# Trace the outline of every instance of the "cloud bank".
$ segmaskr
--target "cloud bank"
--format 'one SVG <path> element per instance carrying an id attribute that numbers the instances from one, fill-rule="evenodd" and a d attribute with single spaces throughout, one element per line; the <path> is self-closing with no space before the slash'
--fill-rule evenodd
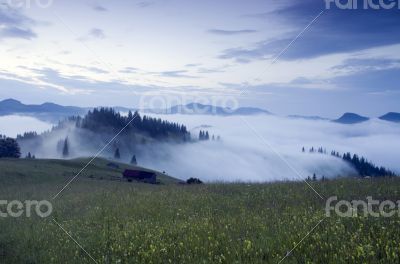
<path id="1" fill-rule="evenodd" d="M 326 148 L 328 154 L 331 150 L 355 153 L 366 157 L 377 165 L 386 167 L 400 173 L 400 165 L 397 160 L 400 153 L 400 141 L 398 137 L 400 130 L 400 125 L 375 119 L 356 125 L 343 125 L 324 120 L 308 120 L 264 115 L 243 117 L 237 116 L 228 117 L 183 115 L 157 115 L 157 117 L 184 124 L 191 130 L 192 137 L 196 137 L 200 129 L 209 131 L 211 135 L 220 135 L 222 140 L 181 144 L 159 143 L 141 145 L 134 151 L 128 148 L 121 148 L 121 157 L 123 162 L 129 162 L 132 155 L 136 155 L 139 165 L 165 172 L 172 176 L 185 180 L 191 177 L 196 177 L 205 181 L 248 182 L 259 182 L 283 180 L 302 180 L 316 173 L 318 177 L 331 177 L 355 175 L 354 169 L 340 159 L 327 155 L 308 153 L 302 153 L 301 148 L 321 147 Z M 23 152 L 32 151 L 38 158 L 61 158 L 55 147 L 58 141 L 68 136 L 70 143 L 71 157 L 91 156 L 104 146 L 104 141 L 110 136 L 92 135 L 92 141 L 90 146 L 76 132 L 72 126 L 53 134 L 52 139 L 46 140 L 46 144 L 34 152 L 29 145 L 22 147 Z M 113 157 L 113 149 L 107 149 L 102 155 L 107 158 Z M 16 131 L 18 126 L 15 122 L 12 126 Z M 32 126 L 29 130 L 39 128 Z"/>

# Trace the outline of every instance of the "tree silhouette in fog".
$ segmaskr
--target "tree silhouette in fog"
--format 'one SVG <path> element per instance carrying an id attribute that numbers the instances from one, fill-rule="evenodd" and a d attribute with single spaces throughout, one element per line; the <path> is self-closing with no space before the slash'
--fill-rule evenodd
<path id="1" fill-rule="evenodd" d="M 7 137 L 0 135 L 0 158 L 18 158 L 22 155 L 21 154 L 20 148 L 18 143 L 15 139 Z"/>

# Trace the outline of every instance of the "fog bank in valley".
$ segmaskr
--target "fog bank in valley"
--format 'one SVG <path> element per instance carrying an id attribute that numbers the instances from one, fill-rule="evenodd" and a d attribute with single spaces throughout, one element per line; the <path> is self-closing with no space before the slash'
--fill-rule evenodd
<path id="1" fill-rule="evenodd" d="M 166 172 L 170 175 L 182 179 L 196 177 L 206 181 L 235 181 L 256 182 L 278 180 L 300 180 L 315 173 L 320 177 L 331 177 L 355 174 L 355 170 L 342 160 L 329 155 L 331 150 L 355 153 L 364 156 L 378 165 L 400 172 L 400 163 L 398 159 L 400 152 L 400 125 L 375 119 L 355 125 L 343 125 L 324 120 L 307 120 L 265 115 L 249 116 L 231 116 L 227 117 L 198 115 L 152 115 L 171 121 L 185 124 L 190 131 L 193 138 L 197 138 L 200 129 L 209 131 L 210 135 L 221 136 L 221 140 L 177 144 L 171 143 L 149 143 L 134 147 L 116 141 L 121 150 L 121 159 L 128 163 L 134 153 L 136 155 L 139 165 Z M 21 147 L 24 155 L 28 151 L 33 151 L 38 158 L 62 158 L 60 148 L 56 149 L 59 141 L 68 137 L 70 148 L 70 158 L 94 155 L 111 137 L 100 133 L 90 134 L 71 125 L 54 132 L 41 144 L 25 144 Z M 7 117 L 13 130 L 5 130 L 3 121 L 1 131 L 10 136 L 26 131 L 37 130 L 42 131 L 48 129 L 51 125 L 39 121 L 24 123 L 24 130 L 12 121 L 13 117 Z M 328 155 L 301 152 L 303 145 L 307 149 L 322 147 L 327 150 Z M 102 157 L 112 158 L 114 150 L 112 144 L 103 152 Z"/>
<path id="2" fill-rule="evenodd" d="M 42 121 L 33 117 L 28 116 L 16 115 L 8 115 L 6 116 L 0 116 L 0 134 L 5 135 L 11 137 L 15 137 L 19 134 L 23 134 L 24 132 L 31 131 L 35 131 L 39 133 L 43 132 L 52 128 L 52 124 Z"/>
<path id="3" fill-rule="evenodd" d="M 311 147 L 324 147 L 329 154 L 331 150 L 356 153 L 364 156 L 378 165 L 385 166 L 400 173 L 400 164 L 398 160 L 400 152 L 400 125 L 375 119 L 368 122 L 352 125 L 345 125 L 323 120 L 309 120 L 263 115 L 256 116 L 232 117 L 172 115 L 163 115 L 161 118 L 184 123 L 190 128 L 196 128 L 191 131 L 193 136 L 198 134 L 201 125 L 212 134 L 221 135 L 222 141 L 214 141 L 182 145 L 172 148 L 165 146 L 159 148 L 159 152 L 169 153 L 155 163 L 151 156 L 142 157 L 142 161 L 145 165 L 166 171 L 183 178 L 192 177 L 197 177 L 207 180 L 230 181 L 261 181 L 291 179 L 297 180 L 301 177 L 311 176 L 314 172 L 319 176 L 330 177 L 353 174 L 354 170 L 341 160 L 327 155 L 304 153 L 300 150 L 304 146 L 307 150 Z"/>

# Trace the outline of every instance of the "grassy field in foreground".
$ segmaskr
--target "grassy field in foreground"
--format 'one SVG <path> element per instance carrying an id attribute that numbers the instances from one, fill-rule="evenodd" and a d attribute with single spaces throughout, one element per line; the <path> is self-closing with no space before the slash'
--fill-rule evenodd
<path id="1" fill-rule="evenodd" d="M 0 160 L 0 200 L 48 200 L 52 202 L 54 210 L 51 216 L 45 219 L 36 217 L 0 218 L 0 263 L 244 263 L 277 263 L 291 250 L 295 248 L 282 263 L 400 263 L 400 219 L 398 215 L 390 218 L 359 217 L 353 218 L 325 217 L 325 201 L 318 197 L 305 183 L 287 182 L 264 184 L 211 184 L 191 186 L 179 185 L 171 178 L 161 175 L 160 179 L 163 184 L 155 185 L 122 182 L 109 180 L 119 176 L 120 172 L 107 168 L 105 160 L 96 161 L 55 200 L 50 200 L 68 180 L 85 165 L 85 160 L 62 161 L 56 160 Z M 343 179 L 309 183 L 324 197 L 335 196 L 347 200 L 373 198 L 379 200 L 389 199 L 395 201 L 400 199 L 400 178 L 384 178 L 380 179 Z M 55 222 L 60 224 L 84 249 L 83 251 Z M 325 219 L 305 238 L 307 234 L 321 219 Z"/>

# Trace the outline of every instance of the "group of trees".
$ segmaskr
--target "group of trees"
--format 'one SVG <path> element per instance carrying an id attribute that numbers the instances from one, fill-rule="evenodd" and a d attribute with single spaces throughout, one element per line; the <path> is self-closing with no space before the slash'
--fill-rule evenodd
<path id="1" fill-rule="evenodd" d="M 121 155 L 120 150 L 118 147 L 115 150 L 114 155 L 114 159 L 121 159 Z M 134 154 L 131 159 L 130 162 L 131 164 L 136 165 L 137 165 L 137 162 L 136 155 Z"/>
<path id="2" fill-rule="evenodd" d="M 199 135 L 199 139 L 200 141 L 209 140 L 210 138 L 209 133 L 208 131 L 204 131 L 200 130 Z"/>
<path id="3" fill-rule="evenodd" d="M 325 149 L 321 147 L 317 148 L 319 149 L 312 147 L 309 150 L 310 153 L 317 153 L 326 154 L 326 149 Z M 306 150 L 304 146 L 302 149 L 303 154 L 305 151 L 306 153 Z"/>
<path id="4" fill-rule="evenodd" d="M 18 134 L 16 139 L 18 140 L 16 141 L 23 139 L 33 139 L 37 137 L 38 136 L 36 132 L 26 132 L 22 135 Z"/>
<path id="5" fill-rule="evenodd" d="M 130 110 L 127 116 L 123 116 L 118 112 L 111 108 L 102 107 L 88 112 L 84 118 L 76 118 L 76 126 L 82 128 L 97 132 L 98 131 L 105 131 L 109 130 L 116 132 L 124 129 L 123 134 L 136 133 L 141 133 L 156 139 L 172 139 L 185 141 L 190 138 L 190 134 L 184 125 L 163 120 L 159 118 L 154 118 L 146 116 L 141 117 L 137 111 L 133 113 Z"/>
<path id="6" fill-rule="evenodd" d="M 21 155 L 20 147 L 19 147 L 18 143 L 15 139 L 0 135 L 0 158 L 19 158 Z"/>
<path id="7" fill-rule="evenodd" d="M 29 153 L 24 157 L 27 159 L 35 159 L 36 158 L 35 155 L 31 154 L 31 152 L 27 152 Z"/>
<path id="8" fill-rule="evenodd" d="M 397 176 L 394 172 L 381 166 L 380 167 L 367 160 L 365 157 L 361 157 L 356 154 L 352 154 L 348 152 L 341 155 L 338 151 L 332 150 L 330 155 L 342 159 L 353 166 L 359 175 L 363 177 L 368 176 L 378 177 L 389 176 Z M 321 147 L 317 149 L 312 146 L 309 150 L 310 153 L 314 153 L 327 154 L 326 149 Z M 303 154 L 307 150 L 303 146 L 302 150 Z"/>
<path id="9" fill-rule="evenodd" d="M 360 157 L 356 154 L 352 155 L 350 152 L 343 154 L 342 159 L 347 162 L 353 165 L 354 168 L 356 169 L 360 176 L 374 176 L 378 177 L 387 176 L 394 176 L 397 175 L 393 172 L 383 167 L 379 167 L 375 165 L 371 162 L 367 160 L 363 157 Z"/>
<path id="10" fill-rule="evenodd" d="M 205 141 L 210 140 L 209 132 L 208 131 L 204 131 L 200 130 L 198 139 L 201 141 Z M 214 137 L 216 136 L 212 135 L 211 140 L 221 140 L 220 136 Z"/>

